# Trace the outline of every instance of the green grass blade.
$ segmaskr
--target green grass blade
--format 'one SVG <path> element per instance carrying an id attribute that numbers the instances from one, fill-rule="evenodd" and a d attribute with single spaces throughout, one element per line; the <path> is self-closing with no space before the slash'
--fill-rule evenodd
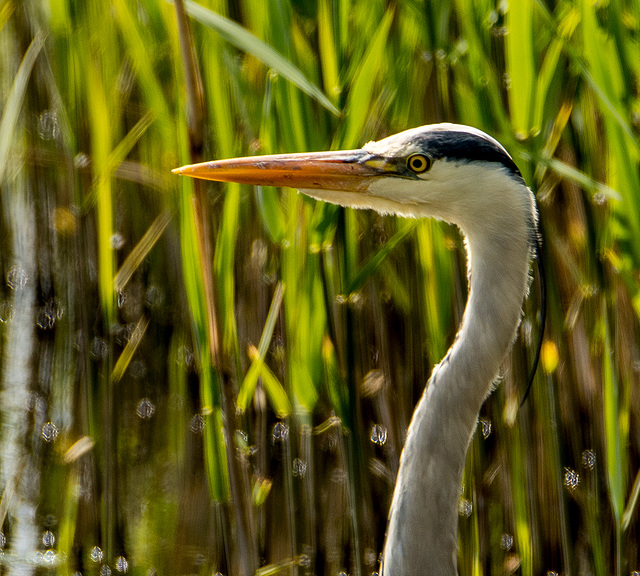
<path id="1" fill-rule="evenodd" d="M 21 110 L 24 102 L 24 98 L 29 78 L 37 57 L 44 45 L 45 39 L 45 34 L 41 32 L 37 32 L 33 39 L 23 58 L 6 100 L 3 107 L 2 117 L 0 121 L 0 182 L 2 182 L 7 164 L 9 151 L 11 145 L 13 141 L 13 133 Z"/>
<path id="2" fill-rule="evenodd" d="M 258 350 L 261 357 L 264 358 L 266 354 L 271 341 L 276 322 L 277 321 L 285 290 L 284 284 L 280 282 L 276 287 L 269 311 L 267 317 L 262 335 L 259 343 Z"/>
<path id="3" fill-rule="evenodd" d="M 336 101 L 341 91 L 338 68 L 338 58 L 333 27 L 334 23 L 329 0 L 321 0 L 318 7 L 318 24 L 319 42 L 320 60 L 322 68 L 324 87 L 327 94 Z"/>
<path id="4" fill-rule="evenodd" d="M 256 388 L 258 379 L 261 373 L 264 360 L 265 359 L 260 357 L 256 349 L 252 347 L 250 347 L 248 352 L 252 362 L 239 389 L 236 404 L 238 410 L 242 412 L 246 411 L 253 396 Z"/>
<path id="5" fill-rule="evenodd" d="M 158 215 L 145 234 L 131 251 L 118 271 L 114 279 L 114 288 L 117 292 L 123 290 L 135 272 L 158 241 L 171 221 L 172 217 L 170 211 L 166 210 Z"/>
<path id="6" fill-rule="evenodd" d="M 149 325 L 149 320 L 143 317 L 141 317 L 116 363 L 111 374 L 111 380 L 115 383 L 121 380 L 126 370 L 129 366 L 134 355 Z"/>
<path id="7" fill-rule="evenodd" d="M 593 195 L 599 194 L 603 199 L 621 201 L 622 197 L 620 193 L 612 188 L 592 178 L 579 170 L 556 158 L 545 159 L 540 157 L 538 161 L 542 166 L 545 166 L 563 178 L 578 185 Z"/>
<path id="8" fill-rule="evenodd" d="M 279 244 L 284 240 L 286 232 L 286 218 L 282 206 L 281 196 L 275 187 L 254 186 L 258 209 L 262 217 L 262 222 L 273 243 Z M 262 115 L 260 129 L 260 139 L 263 144 L 263 149 L 266 154 L 278 151 L 277 138 L 277 130 L 274 111 L 273 92 L 274 74 L 268 74 L 262 104 Z"/>
<path id="9" fill-rule="evenodd" d="M 93 162 L 92 166 L 95 180 L 95 188 L 97 203 L 95 208 L 98 222 L 98 274 L 99 280 L 98 284 L 105 318 L 109 325 L 113 323 L 115 314 L 115 293 L 113 285 L 115 266 L 115 259 L 113 247 L 111 243 L 114 231 L 113 222 L 113 205 L 110 163 L 112 140 L 111 117 L 104 86 L 100 72 L 96 67 L 93 61 L 89 60 L 87 64 L 89 81 L 92 86 L 92 93 L 87 95 L 90 121 L 92 130 L 92 152 Z"/>
<path id="10" fill-rule="evenodd" d="M 530 134 L 531 123 L 531 111 L 534 98 L 533 22 L 533 0 L 521 0 L 509 4 L 506 18 L 509 32 L 506 37 L 506 58 L 510 84 L 509 95 L 509 105 L 513 127 L 522 139 Z"/>
<path id="11" fill-rule="evenodd" d="M 371 103 L 376 79 L 382 71 L 387 40 L 394 14 L 394 9 L 390 8 L 384 16 L 370 42 L 367 50 L 350 86 L 345 111 L 344 135 L 338 147 L 345 148 L 351 148 L 356 147 L 360 144 L 363 137 L 362 131 L 369 117 Z"/>
<path id="12" fill-rule="evenodd" d="M 618 381 L 614 369 L 606 308 L 603 301 L 602 319 L 604 326 L 603 359 L 603 412 L 605 428 L 604 432 L 606 459 L 607 481 L 612 509 L 616 525 L 619 527 L 624 509 L 624 480 L 620 440 L 619 402 Z"/>
<path id="13" fill-rule="evenodd" d="M 109 172 L 113 172 L 125 159 L 147 130 L 154 122 L 155 116 L 152 111 L 148 111 L 132 128 L 118 144 L 114 147 L 109 156 L 108 163 L 108 168 Z"/>
<path id="14" fill-rule="evenodd" d="M 11 1 L 6 1 L 0 9 L 0 33 L 9 19 L 15 9 L 15 4 Z"/>
<path id="15" fill-rule="evenodd" d="M 543 125 L 546 99 L 554 76 L 557 72 L 562 49 L 562 45 L 560 41 L 556 39 L 551 44 L 545 56 L 541 71 L 537 78 L 535 93 L 535 99 L 531 127 L 534 134 L 540 132 Z"/>
<path id="16" fill-rule="evenodd" d="M 333 409 L 344 426 L 348 421 L 348 391 L 339 370 L 334 346 L 329 338 L 325 337 L 323 344 L 322 353 L 324 364 L 324 374 L 328 395 Z"/>
<path id="17" fill-rule="evenodd" d="M 236 184 L 228 184 L 222 213 L 221 226 L 216 241 L 214 260 L 214 268 L 218 283 L 218 292 L 220 316 L 223 329 L 223 347 L 227 353 L 234 353 L 237 346 L 237 334 L 236 321 L 234 313 L 235 281 L 233 270 L 235 259 L 235 246 L 237 238 L 240 202 L 240 186 Z"/>
<path id="18" fill-rule="evenodd" d="M 418 252 L 418 270 L 420 282 L 425 288 L 419 293 L 424 302 L 420 308 L 427 335 L 427 348 L 429 355 L 433 362 L 437 362 L 445 353 L 448 345 L 445 326 L 450 325 L 451 315 L 451 305 L 447 300 L 443 302 L 442 295 L 449 294 L 453 292 L 451 260 L 445 248 L 443 235 L 438 223 L 430 221 L 421 221 L 416 229 Z"/>
<path id="19" fill-rule="evenodd" d="M 276 188 L 268 187 L 256 186 L 255 190 L 257 205 L 262 217 L 262 222 L 272 242 L 278 244 L 282 242 L 285 235 L 285 217 L 282 210 L 281 204 L 280 195 Z"/>
<path id="20" fill-rule="evenodd" d="M 410 221 L 402 226 L 377 252 L 369 256 L 365 262 L 351 279 L 347 289 L 347 293 L 352 293 L 361 289 L 364 284 L 379 268 L 388 256 L 393 252 L 403 239 L 415 229 L 418 223 L 417 221 Z"/>
<path id="21" fill-rule="evenodd" d="M 137 25 L 129 9 L 128 3 L 124 0 L 114 0 L 115 13 L 123 36 L 128 45 L 130 54 L 136 70 L 144 96 L 152 114 L 162 120 L 159 124 L 163 139 L 168 140 L 175 137 L 168 121 L 171 115 L 162 86 L 152 66 L 154 59 L 147 49 L 148 42 L 142 35 L 143 28 Z"/>
<path id="22" fill-rule="evenodd" d="M 273 69 L 296 86 L 302 91 L 317 101 L 324 107 L 335 115 L 340 115 L 339 111 L 323 93 L 320 89 L 308 80 L 298 68 L 267 44 L 236 23 L 192 1 L 188 0 L 185 6 L 190 16 L 204 25 L 216 31 L 221 37 L 241 50 L 252 55 L 268 67 Z"/>
<path id="23" fill-rule="evenodd" d="M 259 376 L 266 377 L 264 381 L 267 392 L 276 402 L 274 406 L 276 412 L 286 414 L 290 413 L 290 405 L 285 393 L 283 401 L 282 395 L 284 391 L 275 377 L 270 378 L 270 371 L 263 365 L 272 338 L 275 325 L 279 315 L 284 294 L 284 285 L 280 282 L 276 288 L 262 333 L 258 349 L 249 353 L 252 357 L 252 363 L 240 387 L 236 403 L 239 410 L 244 411 L 248 408 L 249 403 L 252 399 Z"/>
<path id="24" fill-rule="evenodd" d="M 628 503 L 625 508 L 622 519 L 622 528 L 625 532 L 629 527 L 633 518 L 640 496 L 640 469 L 636 475 L 636 476 Z"/>
<path id="25" fill-rule="evenodd" d="M 633 487 L 631 490 L 631 495 L 624 510 L 624 514 L 622 516 L 622 530 L 625 531 L 628 529 L 636 509 L 640 495 L 640 471 L 639 469 L 635 480 L 633 483 Z"/>
<path id="26" fill-rule="evenodd" d="M 220 405 L 220 399 L 217 395 L 222 386 L 217 372 L 213 370 L 209 361 L 209 352 L 205 348 L 201 356 L 202 372 L 201 376 L 202 382 L 200 388 L 203 414 L 205 421 L 204 433 L 205 441 L 205 459 L 207 470 L 207 478 L 212 498 L 218 502 L 228 502 L 230 495 L 230 486 L 227 456 L 226 434 L 224 428 L 224 415 Z"/>
<path id="27" fill-rule="evenodd" d="M 261 367 L 260 374 L 268 399 L 274 411 L 279 418 L 284 418 L 290 415 L 292 410 L 291 404 L 283 386 L 273 372 L 264 363 Z"/>

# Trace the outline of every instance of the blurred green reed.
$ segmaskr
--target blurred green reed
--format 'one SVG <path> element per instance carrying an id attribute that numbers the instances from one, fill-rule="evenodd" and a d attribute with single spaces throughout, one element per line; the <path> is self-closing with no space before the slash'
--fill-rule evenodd
<path id="1" fill-rule="evenodd" d="M 640 460 L 639 328 L 640 306 L 640 2 L 411 0 L 217 0 L 201 1 L 3 0 L 0 6 L 0 269 L 0 378 L 0 518 L 0 573 L 131 574 L 373 574 L 377 569 L 399 457 L 411 413 L 431 370 L 453 340 L 467 298 L 463 240 L 455 227 L 343 209 L 306 199 L 291 190 L 195 182 L 169 173 L 180 164 L 236 155 L 347 148 L 414 126 L 441 121 L 468 123 L 493 134 L 509 149 L 539 201 L 548 285 L 548 319 L 542 363 L 527 404 L 518 409 L 537 340 L 540 301 L 536 273 L 515 346 L 497 388 L 485 405 L 469 455 L 460 503 L 460 574 L 634 574 L 640 570 L 639 528 Z"/>

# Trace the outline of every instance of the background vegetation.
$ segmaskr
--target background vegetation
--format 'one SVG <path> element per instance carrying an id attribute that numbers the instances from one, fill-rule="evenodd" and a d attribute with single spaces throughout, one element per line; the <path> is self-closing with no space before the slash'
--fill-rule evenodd
<path id="1" fill-rule="evenodd" d="M 460 233 L 451 226 L 340 209 L 303 198 L 294 191 L 202 184 L 170 174 L 171 167 L 204 159 L 275 152 L 350 148 L 409 127 L 445 120 L 471 124 L 495 135 L 510 151 L 539 200 L 550 298 L 542 364 L 527 403 L 518 409 L 539 329 L 539 292 L 535 281 L 516 344 L 499 386 L 484 407 L 468 459 L 460 509 L 460 574 L 637 574 L 640 569 L 638 506 L 640 455 L 639 323 L 640 309 L 640 1 L 250 0 L 165 3 L 160 0 L 3 0 L 0 4 L 0 358 L 0 549 L 0 573 L 131 574 L 369 574 L 376 572 L 399 455 L 410 416 L 432 368 L 452 342 L 466 299 L 465 257 Z"/>

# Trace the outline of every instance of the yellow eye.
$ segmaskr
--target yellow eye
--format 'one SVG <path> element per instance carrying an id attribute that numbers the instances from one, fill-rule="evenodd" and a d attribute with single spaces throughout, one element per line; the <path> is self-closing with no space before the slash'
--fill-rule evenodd
<path id="1" fill-rule="evenodd" d="M 407 160 L 407 167 L 412 171 L 417 174 L 423 173 L 427 171 L 431 166 L 431 159 L 425 155 L 419 154 L 414 154 L 409 156 Z"/>

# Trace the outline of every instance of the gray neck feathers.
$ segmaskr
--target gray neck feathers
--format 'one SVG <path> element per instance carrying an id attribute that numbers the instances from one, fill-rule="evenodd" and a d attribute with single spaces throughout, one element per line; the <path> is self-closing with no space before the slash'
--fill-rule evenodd
<path id="1" fill-rule="evenodd" d="M 467 450 L 476 426 L 479 411 L 497 376 L 502 362 L 512 343 L 521 315 L 521 307 L 528 288 L 530 251 L 530 228 L 534 216 L 531 199 L 527 199 L 519 218 L 495 222 L 478 230 L 471 226 L 466 230 L 470 283 L 469 298 L 456 340 L 441 363 L 435 367 L 423 395 L 416 408 L 407 436 L 393 499 L 383 558 L 383 576 L 455 576 L 457 572 L 457 541 L 458 509 L 462 476 Z"/>

